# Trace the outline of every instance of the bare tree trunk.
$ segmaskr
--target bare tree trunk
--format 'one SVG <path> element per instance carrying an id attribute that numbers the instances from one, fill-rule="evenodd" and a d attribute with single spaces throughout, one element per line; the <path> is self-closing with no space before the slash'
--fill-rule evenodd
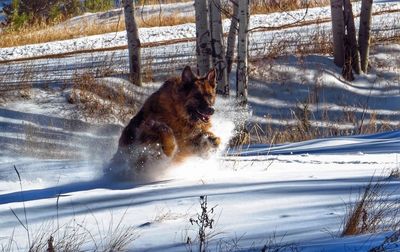
<path id="1" fill-rule="evenodd" d="M 350 45 L 348 35 L 345 35 L 344 43 L 345 51 L 345 60 L 344 64 L 342 68 L 342 76 L 348 81 L 353 81 L 354 79 L 354 77 L 352 69 L 353 62 L 351 46 Z"/>
<path id="2" fill-rule="evenodd" d="M 356 74 L 361 74 L 360 56 L 359 54 L 357 40 L 356 35 L 356 31 L 354 21 L 354 17 L 350 0 L 344 0 L 344 4 L 345 22 L 347 30 L 347 35 L 348 43 L 350 47 L 350 52 L 352 59 L 352 67 Z"/>
<path id="3" fill-rule="evenodd" d="M 207 4 L 207 0 L 195 0 L 195 5 L 196 27 L 196 43 L 197 65 L 198 75 L 204 75 L 209 71 L 210 67 L 210 58 L 211 54 L 210 37 L 210 33 L 208 25 L 208 17 Z"/>
<path id="4" fill-rule="evenodd" d="M 345 59 L 344 58 L 345 53 L 344 44 L 344 35 L 345 29 L 344 29 L 343 6 L 343 0 L 331 0 L 331 12 L 332 22 L 333 44 L 333 50 L 334 62 L 337 66 L 342 67 L 343 67 Z"/>
<path id="5" fill-rule="evenodd" d="M 209 3 L 210 23 L 211 37 L 212 59 L 217 72 L 216 81 L 217 79 L 217 93 L 224 95 L 229 95 L 229 87 L 227 77 L 227 71 L 225 55 L 225 51 L 223 33 L 221 15 L 221 0 L 210 0 Z"/>
<path id="6" fill-rule="evenodd" d="M 247 104 L 248 84 L 248 31 L 249 9 L 249 0 L 239 0 L 238 8 L 239 26 L 238 36 L 237 63 L 237 93 L 236 95 L 240 104 Z"/>
<path id="7" fill-rule="evenodd" d="M 142 85 L 141 70 L 141 45 L 138 32 L 138 27 L 134 15 L 134 8 L 132 0 L 123 0 L 125 20 L 126 29 L 127 33 L 128 44 L 129 58 L 129 76 L 132 83 L 136 85 L 140 86 Z"/>
<path id="8" fill-rule="evenodd" d="M 228 78 L 229 80 L 229 75 L 231 71 L 232 67 L 236 38 L 237 31 L 238 27 L 238 4 L 237 2 L 232 0 L 233 10 L 233 16 L 232 14 L 230 29 L 228 34 L 227 43 L 227 47 L 226 58 L 227 68 Z"/>
<path id="9" fill-rule="evenodd" d="M 372 8 L 373 0 L 362 0 L 361 12 L 360 17 L 359 40 L 359 46 L 361 62 L 361 70 L 365 73 L 367 73 L 368 69 L 368 59 L 369 55 L 370 39 L 371 24 L 372 16 Z"/>

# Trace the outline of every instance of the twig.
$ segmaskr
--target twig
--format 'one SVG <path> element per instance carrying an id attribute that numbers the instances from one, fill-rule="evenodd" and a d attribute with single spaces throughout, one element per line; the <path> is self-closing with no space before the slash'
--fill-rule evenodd
<path id="1" fill-rule="evenodd" d="M 374 81 L 371 88 L 370 87 L 370 91 L 365 104 L 364 105 L 363 111 L 361 119 L 361 123 L 358 130 L 359 134 L 363 133 L 362 132 L 362 129 L 365 117 L 367 107 L 369 103 L 369 100 L 371 96 L 372 90 L 375 84 L 375 81 Z"/>
<path id="2" fill-rule="evenodd" d="M 22 225 L 27 232 L 28 240 L 28 242 L 29 248 L 31 244 L 30 239 L 30 234 L 29 229 L 27 216 L 25 202 L 23 195 L 22 181 L 21 178 L 20 174 L 18 170 L 14 164 L 14 169 L 17 174 L 19 180 L 20 186 L 20 190 L 23 206 L 25 221 L 25 225 L 23 225 L 21 221 L 13 210 L 10 208 L 12 212 L 14 215 Z"/>

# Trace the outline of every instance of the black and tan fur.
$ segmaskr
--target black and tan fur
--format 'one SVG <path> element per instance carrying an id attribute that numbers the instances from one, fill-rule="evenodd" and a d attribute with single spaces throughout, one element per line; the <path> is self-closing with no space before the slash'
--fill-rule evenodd
<path id="1" fill-rule="evenodd" d="M 208 153 L 209 151 L 218 147 L 220 143 L 220 138 L 214 135 L 210 130 L 211 126 L 210 117 L 214 112 L 214 105 L 216 97 L 216 93 L 215 70 L 211 70 L 204 77 L 200 77 L 194 74 L 188 65 L 182 72 L 181 78 L 175 77 L 168 80 L 154 93 L 146 100 L 143 106 L 140 110 L 123 130 L 119 140 L 118 150 L 113 159 L 130 159 L 130 156 L 135 156 L 135 162 L 130 161 L 131 166 L 142 167 L 150 159 L 159 158 L 165 155 L 173 162 L 183 161 L 186 157 L 195 155 L 202 156 Z"/>

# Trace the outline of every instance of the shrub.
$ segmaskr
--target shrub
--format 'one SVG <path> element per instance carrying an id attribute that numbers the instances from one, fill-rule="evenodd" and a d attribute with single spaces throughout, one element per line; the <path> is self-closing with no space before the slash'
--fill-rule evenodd
<path id="1" fill-rule="evenodd" d="M 95 12 L 105 11 L 111 9 L 113 6 L 113 1 L 109 0 L 86 0 L 83 5 L 86 11 Z"/>
<path id="2" fill-rule="evenodd" d="M 209 208 L 208 206 L 207 195 L 203 196 L 200 196 L 200 201 L 201 213 L 198 213 L 195 218 L 190 218 L 189 221 L 192 225 L 196 225 L 198 228 L 198 232 L 197 241 L 198 239 L 199 252 L 203 252 L 207 251 L 207 247 L 209 240 L 213 235 L 211 231 L 214 227 L 215 222 L 213 214 L 216 206 Z M 190 249 L 191 248 L 193 240 L 188 236 L 186 242 Z"/>
<path id="3" fill-rule="evenodd" d="M 4 7 L 5 21 L 5 25 L 12 30 L 18 30 L 25 26 L 30 25 L 43 23 L 48 24 L 62 21 L 69 17 L 79 15 L 86 11 L 95 12 L 108 10 L 113 7 L 113 1 L 109 0 L 86 0 L 82 2 L 79 0 L 52 0 L 48 1 L 36 0 L 12 0 L 12 2 Z"/>

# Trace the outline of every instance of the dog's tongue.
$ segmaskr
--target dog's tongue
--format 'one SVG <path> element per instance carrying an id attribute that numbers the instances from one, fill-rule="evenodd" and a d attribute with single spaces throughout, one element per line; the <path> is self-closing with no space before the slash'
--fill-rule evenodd
<path id="1" fill-rule="evenodd" d="M 210 118 L 210 116 L 202 114 L 202 120 L 206 122 L 208 122 Z"/>
<path id="2" fill-rule="evenodd" d="M 205 114 L 200 112 L 201 111 L 197 111 L 197 112 L 200 116 L 200 119 L 204 122 L 208 122 L 210 118 L 210 115 Z"/>

